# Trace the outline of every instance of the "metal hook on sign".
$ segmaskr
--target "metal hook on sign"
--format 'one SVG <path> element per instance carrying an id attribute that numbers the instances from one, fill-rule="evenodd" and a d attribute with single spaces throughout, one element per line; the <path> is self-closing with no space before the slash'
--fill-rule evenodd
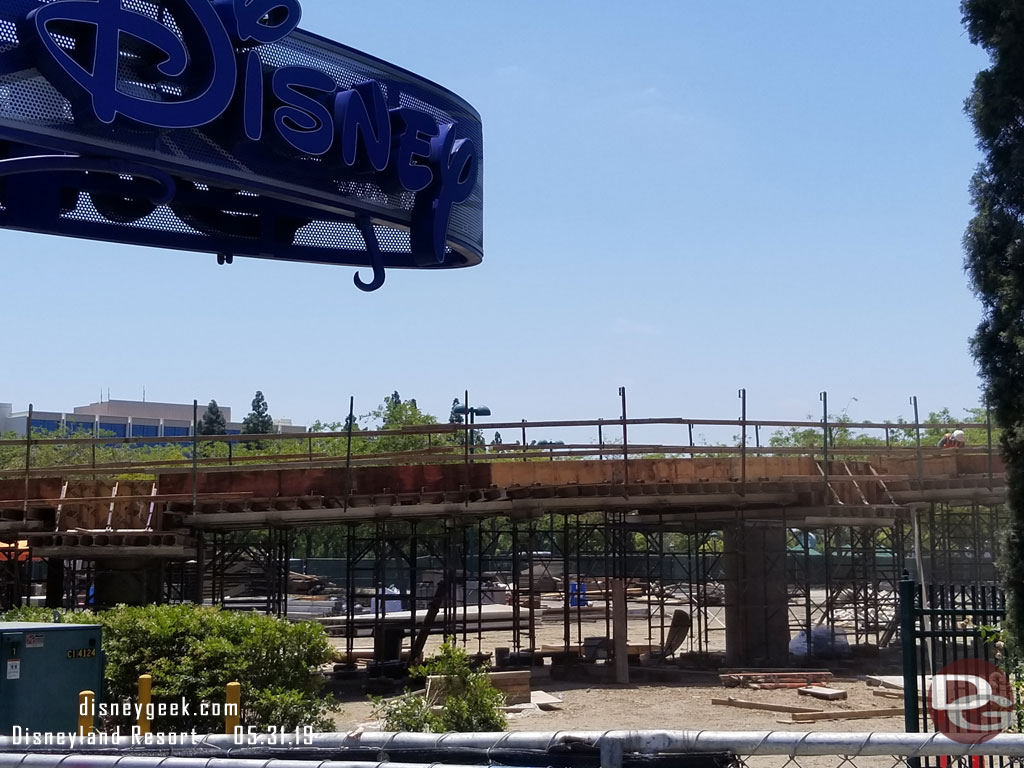
<path id="1" fill-rule="evenodd" d="M 383 259 L 376 233 L 369 218 L 364 215 L 357 218 L 356 224 L 365 241 L 373 272 L 373 279 L 369 282 L 364 282 L 358 272 L 353 277 L 356 287 L 365 292 L 371 292 L 381 288 L 384 284 L 386 277 Z"/>

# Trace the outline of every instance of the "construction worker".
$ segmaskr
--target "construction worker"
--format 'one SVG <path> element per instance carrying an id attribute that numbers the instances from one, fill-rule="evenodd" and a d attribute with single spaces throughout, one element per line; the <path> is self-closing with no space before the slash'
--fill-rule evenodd
<path id="1" fill-rule="evenodd" d="M 950 433 L 946 433 L 939 442 L 938 447 L 943 448 L 961 448 L 965 446 L 966 442 L 966 437 L 963 430 L 957 429 Z"/>

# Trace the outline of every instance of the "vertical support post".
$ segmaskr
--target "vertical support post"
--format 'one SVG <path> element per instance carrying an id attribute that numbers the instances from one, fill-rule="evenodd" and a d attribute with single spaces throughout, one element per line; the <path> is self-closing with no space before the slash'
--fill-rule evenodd
<path id="1" fill-rule="evenodd" d="M 599 460 L 603 461 L 604 457 L 603 424 L 602 425 L 603 419 L 599 419 L 598 429 L 599 445 Z"/>
<path id="2" fill-rule="evenodd" d="M 476 523 L 476 551 L 477 615 L 477 653 L 482 655 L 483 615 L 483 599 L 482 592 L 484 580 L 483 545 L 483 519 L 478 519 Z M 532 609 L 532 562 L 531 564 L 531 581 L 530 585 L 531 601 L 531 612 L 530 617 L 532 629 L 533 614 Z M 531 628 L 531 650 L 533 649 L 532 634 Z"/>
<path id="3" fill-rule="evenodd" d="M 537 550 L 536 535 L 536 523 L 532 518 L 528 524 L 529 543 L 528 584 L 528 620 L 529 650 L 532 652 L 536 651 L 536 645 L 535 584 L 535 554 Z"/>
<path id="4" fill-rule="evenodd" d="M 466 417 L 464 423 L 464 447 L 466 474 L 466 490 L 469 491 L 469 473 L 470 453 L 471 431 L 469 427 L 471 411 L 469 403 L 468 389 L 464 391 L 464 405 L 466 412 Z M 467 496 L 467 506 L 468 504 L 468 494 Z"/>
<path id="5" fill-rule="evenodd" d="M 193 405 L 192 440 L 192 513 L 194 516 L 197 512 L 198 443 L 198 401 L 194 399 Z"/>
<path id="6" fill-rule="evenodd" d="M 150 734 L 151 726 L 150 710 L 151 706 L 152 675 L 140 675 L 138 679 L 138 712 L 137 725 L 140 735 Z"/>
<path id="7" fill-rule="evenodd" d="M 919 413 L 917 395 L 910 397 L 910 402 L 913 406 L 914 410 L 914 417 L 916 441 L 916 447 L 918 471 L 919 490 L 923 479 L 923 462 Z"/>
<path id="8" fill-rule="evenodd" d="M 410 521 L 409 590 L 410 632 L 410 642 L 414 642 L 417 635 L 417 603 L 418 599 L 417 584 L 419 580 L 418 569 L 418 523 L 415 519 Z M 415 663 L 410 659 L 409 664 Z"/>
<path id="9" fill-rule="evenodd" d="M 205 561 L 205 544 L 203 531 L 198 531 L 196 538 L 196 577 L 195 592 L 193 596 L 195 604 L 202 605 L 204 601 Z M 215 599 L 215 595 L 212 595 L 212 603 Z"/>
<path id="10" fill-rule="evenodd" d="M 828 415 L 827 392 L 823 391 L 819 396 L 823 406 L 823 473 L 825 489 L 824 503 L 827 508 L 831 501 L 831 495 L 829 481 L 829 434 Z"/>
<path id="11" fill-rule="evenodd" d="M 570 547 L 569 518 L 568 514 L 563 514 L 562 519 L 563 524 L 561 549 L 563 569 L 562 595 L 563 603 L 562 607 L 563 635 L 564 650 L 568 652 L 571 640 L 570 601 L 569 589 L 570 585 Z M 580 547 L 578 539 L 575 546 Z"/>
<path id="12" fill-rule="evenodd" d="M 986 419 L 987 441 L 987 460 L 988 482 L 988 489 L 992 491 L 993 483 L 993 440 L 991 414 L 990 408 L 986 403 Z"/>
<path id="13" fill-rule="evenodd" d="M 613 616 L 613 641 L 614 649 L 616 682 L 620 684 L 628 684 L 629 680 L 626 593 L 625 582 L 624 578 L 616 578 L 612 582 Z"/>
<path id="14" fill-rule="evenodd" d="M 521 430 L 521 437 L 524 455 L 522 460 L 527 463 L 528 459 L 526 455 L 527 451 L 527 442 L 526 419 L 521 420 L 522 425 Z"/>
<path id="15" fill-rule="evenodd" d="M 520 548 L 518 522 L 516 518 L 510 520 L 511 530 L 512 562 L 512 645 L 514 652 L 519 652 L 521 648 L 520 628 L 521 578 L 521 571 Z"/>
<path id="16" fill-rule="evenodd" d="M 626 389 L 624 386 L 619 388 L 619 394 L 621 401 L 622 414 L 621 418 L 623 441 L 623 459 L 624 497 L 628 498 L 629 470 L 628 458 L 629 454 L 628 443 L 627 420 L 627 410 Z"/>
<path id="17" fill-rule="evenodd" d="M 84 690 L 79 693 L 78 700 L 79 704 L 78 709 L 78 736 L 84 737 L 93 731 L 94 717 L 95 693 L 90 690 Z"/>
<path id="18" fill-rule="evenodd" d="M 905 570 L 903 576 L 898 584 L 900 607 L 901 633 L 903 661 L 905 731 L 909 733 L 916 733 L 920 730 L 918 709 L 919 703 L 915 613 L 916 585 Z"/>
<path id="19" fill-rule="evenodd" d="M 352 445 L 352 435 L 354 424 L 354 396 L 350 396 L 350 406 L 349 413 L 346 424 L 347 440 L 346 456 L 344 497 L 343 502 L 343 512 L 347 512 L 351 490 L 351 467 Z"/>
<path id="20" fill-rule="evenodd" d="M 746 483 L 746 462 L 747 432 L 747 393 L 745 388 L 738 390 L 738 396 L 741 400 L 741 444 L 740 448 L 741 458 L 741 482 L 740 495 L 745 497 Z"/>
<path id="21" fill-rule="evenodd" d="M 225 734 L 231 735 L 235 733 L 240 723 L 240 683 L 236 682 L 227 683 L 226 690 L 225 717 Z"/>
<path id="22" fill-rule="evenodd" d="M 30 490 L 31 450 L 33 422 L 33 404 L 29 403 L 28 414 L 26 424 L 26 443 L 25 466 L 24 489 L 23 511 L 27 513 Z"/>
<path id="23" fill-rule="evenodd" d="M 66 563 L 64 559 L 51 557 L 47 559 L 47 570 L 45 604 L 47 608 L 56 609 L 63 607 L 64 601 Z"/>

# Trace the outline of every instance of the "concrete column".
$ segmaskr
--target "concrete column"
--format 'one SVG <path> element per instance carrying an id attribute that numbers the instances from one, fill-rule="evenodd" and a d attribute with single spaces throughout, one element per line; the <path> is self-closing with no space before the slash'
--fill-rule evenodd
<path id="1" fill-rule="evenodd" d="M 57 558 L 49 558 L 47 561 L 47 572 L 46 583 L 45 604 L 47 608 L 59 608 L 63 607 L 65 569 L 65 560 Z"/>
<path id="2" fill-rule="evenodd" d="M 782 523 L 743 522 L 728 526 L 723 530 L 724 546 L 726 637 L 726 663 L 728 667 L 780 667 L 788 664 L 788 647 L 790 639 L 788 624 L 788 599 L 786 573 L 786 529 Z"/>

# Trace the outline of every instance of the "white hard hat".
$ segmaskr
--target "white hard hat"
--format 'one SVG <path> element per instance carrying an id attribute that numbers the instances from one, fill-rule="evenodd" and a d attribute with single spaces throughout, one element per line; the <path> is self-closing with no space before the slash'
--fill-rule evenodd
<path id="1" fill-rule="evenodd" d="M 952 434 L 952 438 L 957 441 L 965 441 L 965 434 L 963 430 L 957 429 Z"/>

